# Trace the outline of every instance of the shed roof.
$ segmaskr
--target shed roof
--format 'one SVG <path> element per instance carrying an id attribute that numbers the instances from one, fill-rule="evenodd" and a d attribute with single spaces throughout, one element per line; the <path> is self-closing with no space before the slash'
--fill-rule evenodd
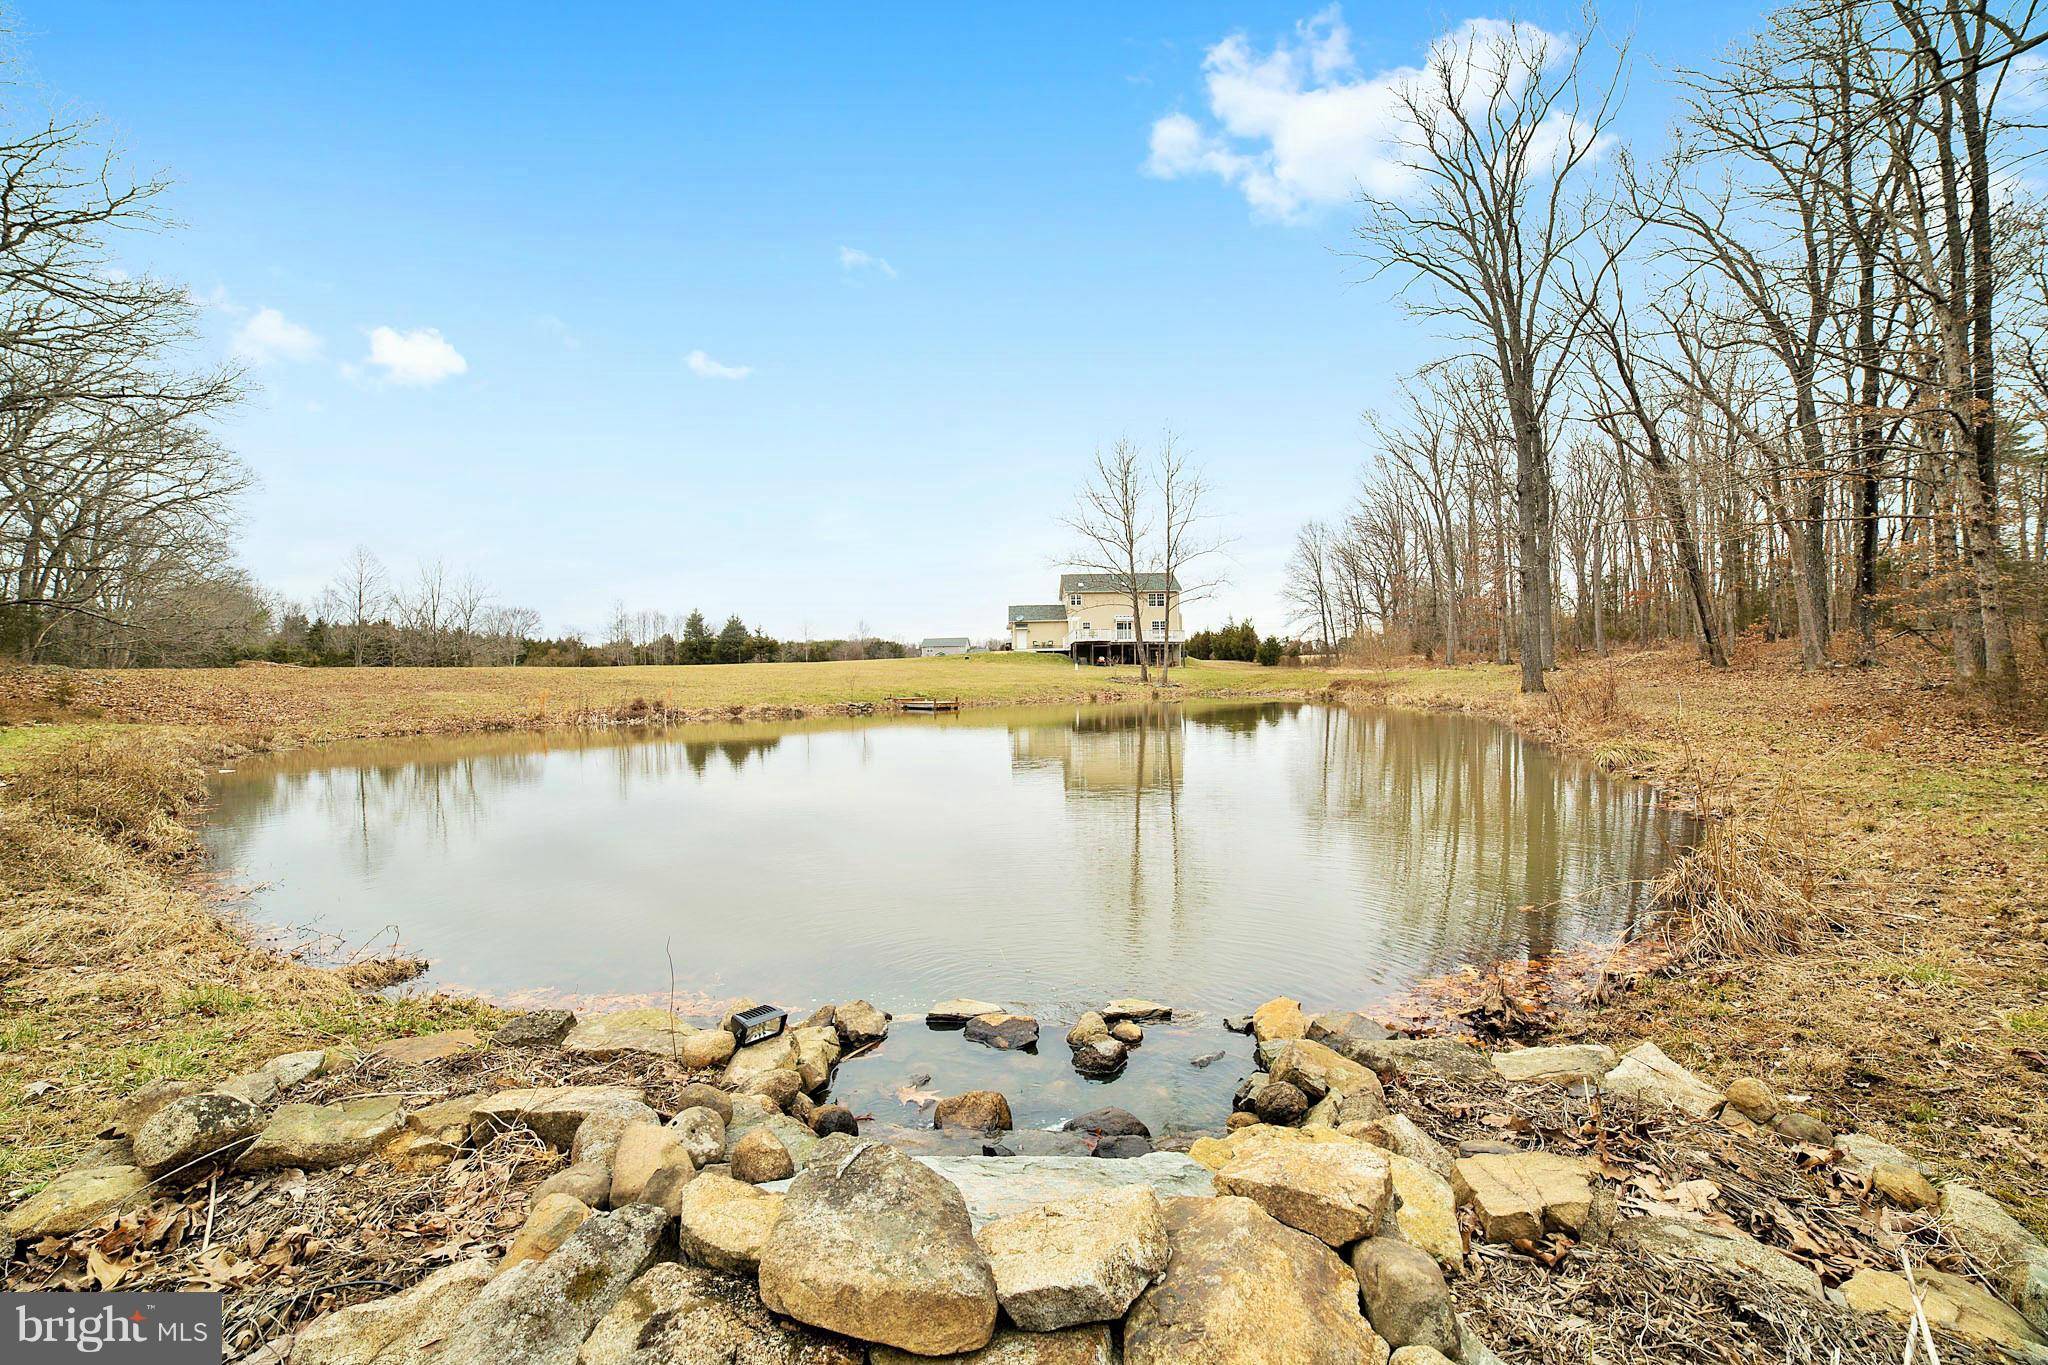
<path id="1" fill-rule="evenodd" d="M 1066 620 L 1067 608 L 1063 603 L 1012 605 L 1007 608 L 1007 619 L 1015 624 Z"/>
<path id="2" fill-rule="evenodd" d="M 967 647 L 970 643 L 969 637 L 927 637 L 920 642 L 920 648 Z"/>

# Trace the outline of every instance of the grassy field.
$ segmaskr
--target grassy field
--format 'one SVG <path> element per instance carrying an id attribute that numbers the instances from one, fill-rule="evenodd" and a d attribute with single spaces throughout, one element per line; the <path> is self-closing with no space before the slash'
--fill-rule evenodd
<path id="1" fill-rule="evenodd" d="M 879 704 L 896 695 L 953 698 L 975 705 L 1104 700 L 1146 695 L 1135 668 L 1073 667 L 1062 656 L 990 653 L 955 657 L 822 663 L 603 668 L 335 669 L 253 666 L 231 669 L 106 672 L 28 671 L 0 675 L 0 714 L 91 717 L 117 722 L 199 727 L 213 733 L 253 734 L 269 743 L 302 743 L 403 733 L 524 728 L 659 717 L 681 720 L 766 718 Z M 1287 694 L 1326 686 L 1330 675 L 1321 671 L 1196 662 L 1171 674 L 1172 696 Z"/>
<path id="2" fill-rule="evenodd" d="M 1759 1073 L 1847 1127 L 1882 1132 L 1980 1180 L 2048 1227 L 2048 945 L 2048 746 L 2038 734 L 1984 718 L 1941 688 L 1938 660 L 1903 659 L 1883 670 L 1800 673 L 1788 651 L 1749 647 L 1725 674 L 1674 651 L 1568 664 L 1547 697 L 1519 698 L 1513 670 L 1490 665 L 1294 671 L 1216 664 L 1176 672 L 1173 696 L 1293 695 L 1478 713 L 1642 779 L 1713 816 L 1716 885 L 1727 901 L 1764 904 L 1784 943 L 1633 979 L 1633 987 L 1575 1018 L 1567 1030 L 1623 1042 L 1647 1036 L 1717 1080 Z M 272 668 L 146 673 L 0 672 L 0 808 L 0 1189 L 20 1190 L 63 1161 L 115 1096 L 156 1077 L 215 1075 L 292 1046 L 489 1020 L 491 1011 L 464 1001 L 396 1002 L 357 993 L 334 977 L 252 948 L 218 917 L 189 830 L 209 764 L 226 753 L 373 736 L 666 719 L 681 721 L 840 713 L 897 695 L 959 696 L 966 705 L 1107 700 L 1145 695 L 1132 669 L 1073 669 L 1056 658 L 994 655 L 845 664 L 579 670 L 311 670 Z"/>

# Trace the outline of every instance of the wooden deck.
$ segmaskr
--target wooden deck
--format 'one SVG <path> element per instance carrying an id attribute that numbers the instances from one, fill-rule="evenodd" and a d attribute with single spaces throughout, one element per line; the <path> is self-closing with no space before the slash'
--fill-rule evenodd
<path id="1" fill-rule="evenodd" d="M 900 711 L 922 713 L 957 712 L 961 705 L 959 698 L 945 699 L 926 697 L 889 697 L 888 702 L 891 707 Z"/>

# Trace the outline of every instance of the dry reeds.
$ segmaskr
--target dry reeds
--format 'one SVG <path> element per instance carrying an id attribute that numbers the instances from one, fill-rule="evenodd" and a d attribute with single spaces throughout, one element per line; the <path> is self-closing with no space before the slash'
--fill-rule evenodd
<path id="1" fill-rule="evenodd" d="M 1761 807 L 1738 814 L 1729 811 L 1725 787 L 1693 763 L 1688 793 L 1700 821 L 1700 838 L 1651 884 L 1651 902 L 1660 912 L 1647 936 L 1668 947 L 1674 967 L 1797 949 L 1817 913 L 1815 896 L 1819 875 L 1814 858 L 1814 837 L 1789 790 L 1782 784 Z"/>

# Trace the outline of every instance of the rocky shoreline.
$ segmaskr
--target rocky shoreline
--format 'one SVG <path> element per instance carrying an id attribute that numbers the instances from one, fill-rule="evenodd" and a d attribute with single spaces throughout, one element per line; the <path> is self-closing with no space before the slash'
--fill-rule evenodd
<path id="1" fill-rule="evenodd" d="M 1923 1333 L 1945 1361 L 2048 1360 L 2048 1250 L 1992 1199 L 1868 1135 L 1833 1132 L 1757 1076 L 1714 1087 L 1647 1041 L 1623 1053 L 1585 1043 L 1488 1051 L 1454 1038 L 1398 1038 L 1357 1012 L 1310 1016 L 1289 999 L 1225 1023 L 1253 1035 L 1257 1063 L 1208 1133 L 1156 1135 L 1141 1115 L 1110 1107 L 1069 1116 L 1058 1134 L 1013 1129 L 1009 1097 L 993 1089 L 935 1098 L 930 1129 L 888 1128 L 830 1101 L 835 1068 L 910 1025 L 861 1000 L 823 1008 L 769 1040 L 739 1047 L 728 1020 L 692 1023 L 655 1009 L 580 1019 L 561 1009 L 520 1014 L 489 1040 L 464 1031 L 285 1056 L 211 1085 L 159 1083 L 117 1105 L 94 1153 L 6 1214 L 7 1288 L 223 1289 L 229 1358 L 334 1365 L 380 1362 L 889 1362 L 932 1357 L 1001 1365 L 1223 1361 L 1488 1365 L 1499 1360 L 1900 1360 L 1909 1333 Z M 1065 1033 L 1076 1071 L 1112 1078 L 1170 1006 L 1122 999 L 1082 1014 Z M 960 1028 L 963 1047 L 1036 1048 L 1040 1021 L 982 1000 L 931 1007 L 922 1026 Z"/>

